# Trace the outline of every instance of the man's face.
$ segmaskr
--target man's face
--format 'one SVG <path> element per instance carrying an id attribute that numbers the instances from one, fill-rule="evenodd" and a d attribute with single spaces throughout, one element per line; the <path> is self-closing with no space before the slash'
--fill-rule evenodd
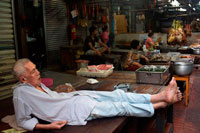
<path id="1" fill-rule="evenodd" d="M 40 72 L 37 70 L 36 65 L 31 62 L 29 62 L 24 65 L 26 66 L 24 66 L 26 71 L 24 75 L 24 82 L 28 83 L 34 86 L 35 87 L 40 86 L 41 81 L 40 78 Z"/>
<path id="2" fill-rule="evenodd" d="M 96 36 L 98 34 L 97 30 L 94 30 L 93 35 Z"/>

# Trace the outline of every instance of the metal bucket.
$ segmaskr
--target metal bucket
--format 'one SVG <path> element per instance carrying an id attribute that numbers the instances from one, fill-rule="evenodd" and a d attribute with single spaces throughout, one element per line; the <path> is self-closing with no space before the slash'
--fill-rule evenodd
<path id="1" fill-rule="evenodd" d="M 174 70 L 175 74 L 180 75 L 178 76 L 183 76 L 190 75 L 192 73 L 193 69 L 193 62 L 188 62 L 190 61 L 186 62 L 182 61 L 177 61 L 175 62 L 174 63 Z"/>

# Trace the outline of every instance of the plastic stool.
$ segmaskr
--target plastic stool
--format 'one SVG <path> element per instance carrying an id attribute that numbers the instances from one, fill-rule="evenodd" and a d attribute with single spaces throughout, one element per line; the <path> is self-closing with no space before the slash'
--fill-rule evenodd
<path id="1" fill-rule="evenodd" d="M 185 101 L 185 105 L 188 106 L 189 98 L 190 88 L 189 84 L 190 78 L 190 76 L 183 76 L 173 75 L 174 78 L 178 81 L 185 81 L 186 83 L 185 96 L 184 97 Z"/>

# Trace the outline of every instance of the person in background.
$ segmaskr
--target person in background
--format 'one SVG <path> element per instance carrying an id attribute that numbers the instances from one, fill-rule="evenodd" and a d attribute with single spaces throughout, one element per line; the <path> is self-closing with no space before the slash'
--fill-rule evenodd
<path id="1" fill-rule="evenodd" d="M 172 78 L 171 82 L 160 93 L 152 95 L 148 94 L 137 94 L 130 92 L 126 92 L 122 90 L 118 89 L 110 92 L 106 91 L 90 91 L 84 90 L 80 91 L 76 91 L 70 88 L 69 93 L 58 93 L 50 89 L 41 83 L 40 73 L 37 69 L 35 65 L 28 59 L 19 59 L 14 65 L 13 69 L 13 73 L 20 82 L 13 87 L 13 101 L 16 119 L 18 126 L 28 130 L 41 129 L 45 129 L 49 130 L 54 129 L 60 129 L 67 124 L 68 125 L 86 125 L 89 120 L 105 117 L 124 116 L 151 117 L 154 113 L 155 109 L 163 108 L 176 102 L 180 101 L 182 98 L 182 94 L 177 88 L 175 78 Z M 40 119 L 49 122 L 45 124 L 39 123 L 38 119 Z"/>
<path id="2" fill-rule="evenodd" d="M 151 31 L 148 35 L 148 37 L 145 43 L 146 49 L 150 51 L 154 50 L 154 44 L 155 44 L 153 40 L 154 36 L 154 33 L 152 32 Z"/>
<path id="3" fill-rule="evenodd" d="M 109 37 L 108 28 L 107 24 L 106 26 L 105 24 L 102 29 L 102 33 L 100 37 L 101 37 L 102 42 L 106 44 L 108 48 L 108 53 L 111 53 L 110 49 L 111 51 L 111 43 L 110 45 L 111 40 L 109 39 L 113 39 Z"/>
<path id="4" fill-rule="evenodd" d="M 106 44 L 101 41 L 102 40 L 98 38 L 97 35 L 98 32 L 96 27 L 95 26 L 91 26 L 93 27 L 90 27 L 89 32 L 90 32 L 90 36 L 87 37 L 85 41 L 84 48 L 85 54 L 88 55 L 95 55 L 102 56 L 103 53 L 108 50 L 108 48 Z M 99 47 L 98 48 L 98 43 L 101 46 Z"/>
<path id="5" fill-rule="evenodd" d="M 106 26 L 105 24 L 102 29 L 102 31 L 101 38 L 103 43 L 107 44 L 109 39 L 108 28 L 107 24 Z"/>
<path id="6" fill-rule="evenodd" d="M 132 71 L 134 71 L 141 67 L 149 62 L 148 58 L 138 53 L 138 51 L 141 47 L 140 42 L 137 40 L 133 40 L 131 43 L 131 50 L 128 54 L 126 59 L 125 62 L 124 66 L 125 70 Z"/>

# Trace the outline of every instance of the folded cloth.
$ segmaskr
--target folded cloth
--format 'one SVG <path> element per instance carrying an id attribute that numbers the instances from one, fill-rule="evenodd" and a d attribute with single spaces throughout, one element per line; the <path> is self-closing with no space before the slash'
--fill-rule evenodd
<path id="1" fill-rule="evenodd" d="M 2 122 L 7 123 L 9 124 L 9 126 L 17 130 L 18 131 L 26 131 L 26 130 L 18 126 L 17 124 L 15 115 L 8 115 L 1 119 Z"/>
<path id="2" fill-rule="evenodd" d="M 9 129 L 1 131 L 3 133 L 23 133 L 27 131 L 17 131 L 16 129 L 12 128 L 10 129 Z"/>

